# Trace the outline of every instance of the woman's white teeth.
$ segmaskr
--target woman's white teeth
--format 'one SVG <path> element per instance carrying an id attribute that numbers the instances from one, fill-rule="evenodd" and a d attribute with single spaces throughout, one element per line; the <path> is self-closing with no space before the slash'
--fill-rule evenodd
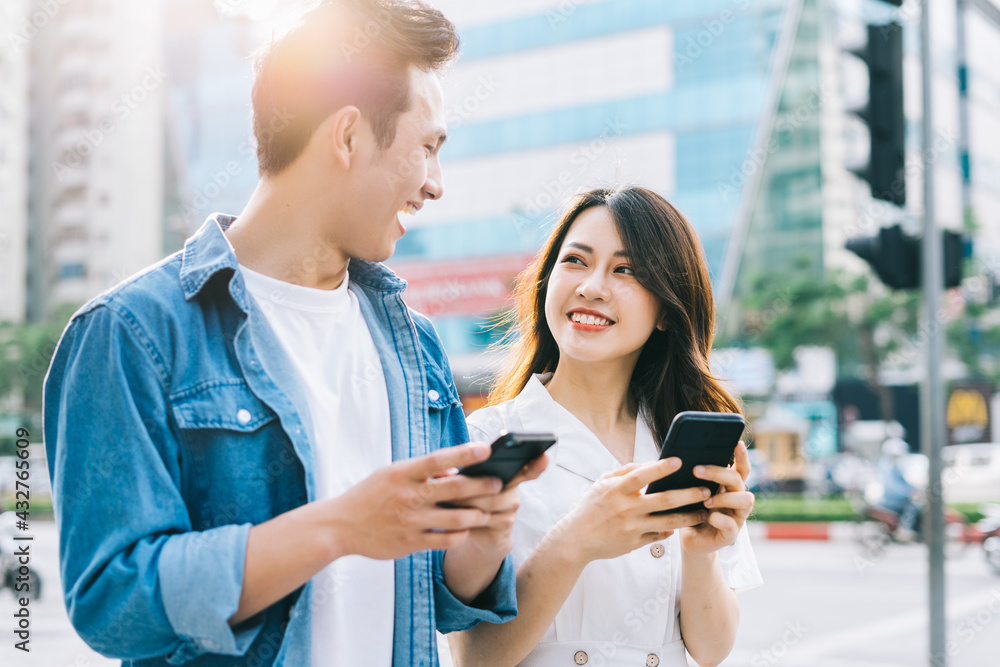
<path id="1" fill-rule="evenodd" d="M 399 212 L 410 215 L 415 215 L 417 209 L 415 205 L 408 203 L 407 202 Z"/>
<path id="2" fill-rule="evenodd" d="M 571 313 L 571 318 L 574 322 L 583 324 L 594 325 L 600 325 L 607 326 L 612 324 L 611 321 L 601 317 L 579 313 Z"/>

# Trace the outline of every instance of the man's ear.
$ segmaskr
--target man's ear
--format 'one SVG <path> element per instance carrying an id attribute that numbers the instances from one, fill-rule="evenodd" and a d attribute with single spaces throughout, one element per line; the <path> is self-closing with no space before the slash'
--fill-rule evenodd
<path id="1" fill-rule="evenodd" d="M 358 154 L 360 137 L 361 121 L 361 114 L 359 108 L 352 106 L 344 106 L 330 117 L 329 144 L 333 157 L 341 166 L 344 170 L 348 170 Z"/>

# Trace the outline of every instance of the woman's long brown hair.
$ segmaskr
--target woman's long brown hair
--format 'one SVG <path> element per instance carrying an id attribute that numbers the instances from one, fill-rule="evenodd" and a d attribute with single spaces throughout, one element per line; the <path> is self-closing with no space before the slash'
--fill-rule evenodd
<path id="1" fill-rule="evenodd" d="M 714 303 L 707 265 L 698 239 L 688 220 L 662 196 L 642 187 L 630 186 L 611 189 L 596 189 L 579 195 L 558 221 L 535 261 L 520 275 L 515 292 L 516 308 L 501 316 L 500 322 L 511 326 L 498 348 L 507 352 L 506 361 L 487 400 L 490 406 L 518 396 L 533 374 L 555 371 L 560 353 L 545 318 L 545 299 L 549 278 L 568 230 L 583 210 L 606 205 L 629 256 L 637 281 L 660 301 L 663 330 L 655 329 L 641 351 L 630 381 L 630 391 L 640 413 L 649 423 L 656 442 L 662 442 L 676 413 L 686 410 L 743 413 L 740 405 L 711 373 L 708 361 L 714 333 Z"/>

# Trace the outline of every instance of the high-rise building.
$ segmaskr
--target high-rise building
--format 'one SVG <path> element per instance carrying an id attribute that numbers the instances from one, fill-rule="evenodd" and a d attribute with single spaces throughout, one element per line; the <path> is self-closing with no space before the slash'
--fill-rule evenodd
<path id="1" fill-rule="evenodd" d="M 67 3 L 33 1 L 29 13 L 35 24 L 29 40 L 32 58 L 29 269 L 29 318 L 39 319 L 64 304 L 79 304 L 164 256 L 163 198 L 164 178 L 164 103 L 171 73 L 164 67 L 161 0 L 139 3 L 110 0 L 77 0 Z"/>
<path id="2" fill-rule="evenodd" d="M 11 27 L 11 32 L 0 46 L 0 113 L 0 321 L 23 321 L 26 313 L 26 276 L 27 266 L 25 250 L 27 239 L 27 170 L 28 150 L 27 142 L 29 113 L 28 96 L 28 74 L 29 52 L 27 46 L 18 40 L 18 32 L 28 25 L 28 0 L 10 0 L 0 4 L 0 25 Z"/>
<path id="3" fill-rule="evenodd" d="M 168 117 L 169 151 L 176 169 L 177 197 L 169 214 L 172 229 L 185 231 L 179 240 L 199 227 L 212 212 L 239 214 L 257 184 L 257 163 L 251 121 L 252 55 L 268 39 L 267 25 L 233 13 L 253 3 L 221 3 L 222 13 L 208 0 L 184 0 L 170 4 L 168 10 L 166 56 L 172 72 Z"/>
<path id="4" fill-rule="evenodd" d="M 832 266 L 865 267 L 843 247 L 846 239 L 898 221 L 918 229 L 921 215 L 919 5 L 911 1 L 900 6 L 852 0 L 708 0 L 696 3 L 669 3 L 646 0 L 517 1 L 496 3 L 439 0 L 434 3 L 459 25 L 464 51 L 445 82 L 450 138 L 442 153 L 447 197 L 424 208 L 412 221 L 390 264 L 410 282 L 409 301 L 434 316 L 460 376 L 475 372 L 483 344 L 497 338 L 486 317 L 503 308 L 511 280 L 537 250 L 566 198 L 578 190 L 609 184 L 640 183 L 661 192 L 686 214 L 700 235 L 712 272 L 721 318 L 744 296 L 755 275 L 794 269 L 819 277 Z M 864 159 L 865 142 L 850 108 L 868 89 L 846 52 L 869 23 L 885 23 L 896 17 L 904 26 L 908 202 L 903 210 L 871 198 L 866 184 L 847 169 Z M 1000 225 L 994 169 L 1000 134 L 994 57 L 1000 45 L 987 0 L 967 0 L 971 14 L 968 27 L 972 185 L 977 244 L 1000 248 Z M 937 217 L 943 227 L 961 226 L 954 1 L 931 2 L 934 50 Z"/>
<path id="5" fill-rule="evenodd" d="M 445 81 L 450 138 L 443 152 L 446 198 L 427 206 L 414 218 L 391 263 L 411 284 L 411 303 L 430 312 L 450 351 L 457 357 L 458 376 L 475 371 L 476 355 L 495 335 L 483 317 L 503 307 L 508 284 L 539 247 L 559 210 L 574 192 L 598 186 L 635 183 L 660 191 L 686 214 L 700 235 L 716 284 L 740 285 L 740 277 L 804 253 L 821 272 L 823 251 L 820 152 L 819 0 L 709 0 L 695 4 L 639 1 L 473 3 L 442 0 L 436 4 L 459 25 L 464 48 L 459 61 Z M 781 133 L 777 144 L 769 141 L 775 128 Z"/>

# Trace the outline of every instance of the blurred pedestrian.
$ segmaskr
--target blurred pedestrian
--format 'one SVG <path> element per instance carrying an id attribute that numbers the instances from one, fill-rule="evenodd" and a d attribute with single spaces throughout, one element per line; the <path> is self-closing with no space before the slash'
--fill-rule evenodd
<path id="1" fill-rule="evenodd" d="M 710 373 L 708 360 L 714 331 L 714 308 L 707 266 L 694 230 L 682 214 L 660 196 L 639 186 L 590 191 L 577 198 L 558 221 L 545 246 L 520 282 L 515 341 L 509 351 L 508 365 L 490 395 L 489 406 L 469 416 L 470 432 L 486 441 L 504 430 L 554 431 L 560 440 L 550 451 L 553 462 L 537 481 L 522 488 L 513 553 L 517 568 L 518 618 L 502 625 L 483 623 L 450 639 L 457 665 L 522 665 L 532 667 L 573 664 L 686 666 L 685 648 L 699 664 L 719 664 L 729 653 L 735 640 L 740 610 L 734 591 L 762 583 L 744 526 L 754 500 L 745 487 L 750 462 L 744 444 L 739 443 L 734 467 L 694 469 L 699 478 L 720 483 L 720 493 L 710 498 L 705 487 L 643 495 L 644 486 L 679 469 L 677 459 L 658 460 L 658 450 L 675 415 L 682 410 L 740 412 L 739 404 Z M 658 515 L 650 514 L 705 500 L 708 510 Z"/>

